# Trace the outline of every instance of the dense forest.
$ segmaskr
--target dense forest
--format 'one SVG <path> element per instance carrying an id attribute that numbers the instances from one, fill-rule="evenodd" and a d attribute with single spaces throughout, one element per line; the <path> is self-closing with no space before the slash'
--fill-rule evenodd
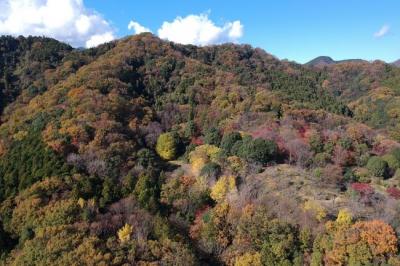
<path id="1" fill-rule="evenodd" d="M 40 37 L 0 37 L 0 265 L 313 265 L 400 265 L 400 68 L 380 61 L 351 60 L 336 62 L 323 58 L 324 63 L 302 65 L 280 60 L 260 49 L 245 45 L 228 44 L 200 47 L 163 41 L 148 32 L 88 49 L 76 49 L 52 39 Z"/>

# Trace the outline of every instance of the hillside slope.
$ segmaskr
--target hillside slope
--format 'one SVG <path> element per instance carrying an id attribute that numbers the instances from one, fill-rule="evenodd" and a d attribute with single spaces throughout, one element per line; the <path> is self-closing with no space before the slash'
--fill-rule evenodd
<path id="1" fill-rule="evenodd" d="M 320 69 L 279 60 L 262 50 L 245 45 L 228 44 L 203 47 L 170 43 L 145 32 L 88 50 L 77 50 L 51 39 L 3 37 L 1 46 L 4 63 L 1 67 L 3 97 L 0 130 L 0 233 L 1 261 L 7 265 L 126 265 L 293 265 L 350 264 L 355 261 L 364 263 L 397 265 L 400 261 L 397 249 L 400 217 L 398 213 L 400 166 L 400 147 L 393 129 L 398 125 L 395 110 L 400 74 L 396 68 L 382 62 L 345 62 L 332 64 Z M 377 113 L 385 107 L 388 115 L 364 117 L 362 110 Z"/>

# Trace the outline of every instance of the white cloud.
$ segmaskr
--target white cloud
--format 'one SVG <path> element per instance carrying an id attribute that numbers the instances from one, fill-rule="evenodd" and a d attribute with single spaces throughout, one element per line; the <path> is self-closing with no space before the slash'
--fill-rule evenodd
<path id="1" fill-rule="evenodd" d="M 135 34 L 139 34 L 145 32 L 151 32 L 151 30 L 150 29 L 143 26 L 137 22 L 133 21 L 130 21 L 129 25 L 128 23 L 128 28 L 129 30 L 133 30 Z"/>
<path id="2" fill-rule="evenodd" d="M 175 42 L 185 44 L 203 45 L 218 44 L 228 42 L 237 42 L 243 35 L 243 26 L 240 21 L 229 22 L 224 24 L 223 26 L 217 26 L 208 18 L 208 14 L 202 14 L 198 15 L 189 15 L 185 17 L 177 17 L 173 22 L 164 22 L 158 32 L 160 38 L 169 40 Z"/>
<path id="3" fill-rule="evenodd" d="M 383 37 L 388 34 L 390 30 L 390 26 L 388 25 L 384 25 L 378 30 L 380 31 L 375 32 L 374 35 L 375 38 L 379 38 Z"/>
<path id="4" fill-rule="evenodd" d="M 105 20 L 98 13 L 86 9 L 82 0 L 0 0 L 0 34 L 21 35 L 43 35 L 67 42 L 76 47 L 84 46 L 91 47 L 115 39 L 114 31 L 109 23 Z"/>
<path id="5" fill-rule="evenodd" d="M 106 32 L 102 34 L 97 34 L 90 37 L 90 39 L 86 41 L 86 47 L 94 47 L 100 44 L 108 42 L 113 40 L 116 37 L 110 32 Z"/>

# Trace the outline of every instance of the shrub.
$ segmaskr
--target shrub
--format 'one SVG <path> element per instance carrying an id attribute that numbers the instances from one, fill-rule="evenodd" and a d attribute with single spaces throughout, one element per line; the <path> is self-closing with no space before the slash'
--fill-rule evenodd
<path id="1" fill-rule="evenodd" d="M 311 150 L 315 153 L 319 153 L 323 152 L 324 146 L 323 140 L 319 134 L 318 134 L 311 136 L 309 140 L 309 144 L 311 148 Z"/>
<path id="2" fill-rule="evenodd" d="M 356 182 L 351 184 L 351 189 L 361 194 L 362 195 L 369 195 L 374 193 L 374 190 L 372 186 L 366 183 L 360 183 Z"/>
<path id="3" fill-rule="evenodd" d="M 343 176 L 344 181 L 349 182 L 354 182 L 358 181 L 358 178 L 356 174 L 355 174 L 351 168 L 347 168 Z"/>
<path id="4" fill-rule="evenodd" d="M 242 159 L 237 156 L 231 156 L 226 159 L 226 160 L 228 164 L 228 168 L 232 171 L 236 173 L 240 172 L 242 170 L 246 167 L 246 162 Z"/>
<path id="5" fill-rule="evenodd" d="M 369 150 L 369 148 L 367 144 L 365 143 L 355 143 L 354 145 L 354 149 L 356 153 L 360 156 L 360 155 L 367 154 Z"/>
<path id="6" fill-rule="evenodd" d="M 207 144 L 218 146 L 220 145 L 221 141 L 221 135 L 218 129 L 214 127 L 208 129 L 205 134 L 204 137 L 204 142 Z"/>
<path id="7" fill-rule="evenodd" d="M 357 164 L 358 166 L 362 166 L 362 167 L 367 165 L 368 162 L 371 157 L 368 153 L 364 153 L 366 154 L 363 154 L 357 158 Z"/>
<path id="8" fill-rule="evenodd" d="M 200 175 L 209 177 L 213 177 L 215 178 L 219 176 L 221 172 L 221 168 L 217 163 L 211 162 L 204 165 L 204 166 L 201 170 Z"/>
<path id="9" fill-rule="evenodd" d="M 332 154 L 334 150 L 335 146 L 335 142 L 331 140 L 330 140 L 324 144 L 324 151 L 329 154 Z"/>
<path id="10" fill-rule="evenodd" d="M 400 160 L 400 148 L 396 148 L 392 150 L 391 153 L 399 162 Z"/>
<path id="11" fill-rule="evenodd" d="M 244 141 L 242 140 L 237 141 L 234 145 L 233 145 L 231 149 L 231 153 L 232 155 L 236 155 L 242 158 L 244 158 L 244 154 L 241 154 L 242 151 L 241 150 Z"/>
<path id="12" fill-rule="evenodd" d="M 400 168 L 396 170 L 394 174 L 394 178 L 395 178 L 399 179 L 400 177 Z"/>
<path id="13" fill-rule="evenodd" d="M 388 168 L 388 163 L 381 158 L 377 156 L 376 156 L 369 158 L 367 165 L 367 169 L 368 169 L 370 174 L 377 177 L 381 177 L 383 178 L 387 176 Z"/>
<path id="14" fill-rule="evenodd" d="M 186 125 L 184 135 L 185 133 L 185 137 L 189 139 L 195 136 L 197 131 L 196 125 L 195 124 L 193 120 L 189 120 L 191 121 L 188 121 Z"/>
<path id="15" fill-rule="evenodd" d="M 249 151 L 249 156 L 250 160 L 253 160 L 262 163 L 266 163 L 270 161 L 275 159 L 278 148 L 275 142 L 269 140 L 259 139 L 255 139 L 249 146 L 250 150 Z"/>
<path id="16" fill-rule="evenodd" d="M 20 236 L 19 241 L 20 245 L 24 245 L 22 244 L 27 240 L 29 240 L 33 238 L 34 236 L 34 232 L 31 228 L 27 227 L 28 228 L 23 228 L 23 229 Z"/>
<path id="17" fill-rule="evenodd" d="M 324 153 L 318 153 L 314 156 L 313 161 L 314 165 L 320 167 L 324 167 L 329 161 L 331 157 L 328 153 L 322 152 Z"/>
<path id="18" fill-rule="evenodd" d="M 382 159 L 387 162 L 389 167 L 394 171 L 400 168 L 400 162 L 396 157 L 395 155 L 391 154 L 387 154 L 383 156 L 382 155 Z"/>
<path id="19" fill-rule="evenodd" d="M 277 145 L 272 141 L 261 139 L 253 139 L 249 136 L 242 139 L 244 140 L 236 143 L 232 149 L 232 152 L 235 152 L 236 155 L 246 160 L 259 163 L 264 164 L 272 160 L 276 157 L 277 149 Z"/>
<path id="20" fill-rule="evenodd" d="M 386 190 L 388 194 L 389 195 L 394 198 L 398 200 L 399 198 L 400 200 L 400 189 L 399 189 L 395 187 L 390 187 L 392 188 L 387 188 L 387 190 Z"/>
<path id="21" fill-rule="evenodd" d="M 234 144 L 242 139 L 241 135 L 237 132 L 233 132 L 224 135 L 221 141 L 221 146 L 220 146 L 228 155 L 232 155 L 231 151 Z"/>
<path id="22" fill-rule="evenodd" d="M 173 133 L 164 133 L 159 136 L 157 142 L 156 146 L 156 150 L 160 157 L 166 160 L 170 160 L 175 159 L 177 155 L 178 145 L 178 141 L 176 137 Z"/>
<path id="23" fill-rule="evenodd" d="M 314 170 L 314 174 L 317 179 L 321 179 L 323 175 L 323 169 L 319 167 L 318 167 Z"/>
<path id="24" fill-rule="evenodd" d="M 352 145 L 352 140 L 350 138 L 346 137 L 347 138 L 343 138 L 339 140 L 339 145 L 343 148 L 347 150 L 351 149 L 353 144 Z"/>
<path id="25" fill-rule="evenodd" d="M 154 152 L 148 149 L 144 148 L 137 152 L 137 160 L 138 164 L 146 168 L 147 167 L 154 164 L 155 160 L 155 156 Z"/>
<path id="26" fill-rule="evenodd" d="M 195 150 L 196 146 L 195 144 L 191 143 L 190 144 L 186 146 L 184 156 L 183 154 L 184 160 L 189 161 L 190 157 L 191 156 L 189 156 L 191 152 Z"/>

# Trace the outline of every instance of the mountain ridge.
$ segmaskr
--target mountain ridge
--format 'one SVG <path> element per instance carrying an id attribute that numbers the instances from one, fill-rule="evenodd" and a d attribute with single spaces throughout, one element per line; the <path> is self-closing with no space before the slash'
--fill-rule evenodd
<path id="1" fill-rule="evenodd" d="M 368 61 L 361 59 L 349 59 L 339 60 L 337 61 L 328 56 L 319 56 L 315 58 L 304 64 L 304 65 L 314 67 L 323 67 L 336 64 L 347 63 L 364 63 L 368 62 Z"/>
<path id="2" fill-rule="evenodd" d="M 398 60 L 397 60 L 391 63 L 391 64 L 395 66 L 400 67 L 400 59 Z"/>

